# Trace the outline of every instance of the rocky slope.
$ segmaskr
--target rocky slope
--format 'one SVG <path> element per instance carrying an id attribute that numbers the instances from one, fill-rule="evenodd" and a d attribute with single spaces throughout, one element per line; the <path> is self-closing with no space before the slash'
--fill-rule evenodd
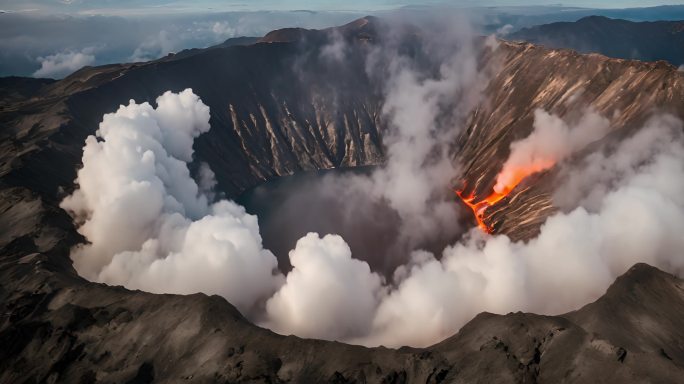
<path id="1" fill-rule="evenodd" d="M 25 100 L 35 94 L 46 85 L 53 83 L 56 80 L 37 78 L 13 77 L 4 77 L 0 79 L 0 106 L 4 106 Z"/>
<path id="2" fill-rule="evenodd" d="M 588 107 L 610 120 L 611 137 L 624 136 L 637 129 L 656 111 L 670 113 L 684 118 L 684 74 L 665 62 L 647 62 L 612 59 L 596 54 L 585 55 L 569 50 L 552 50 L 526 43 L 502 42 L 491 60 L 498 66 L 485 91 L 487 101 L 473 111 L 468 125 L 458 141 L 459 150 L 455 155 L 456 161 L 462 164 L 464 171 L 465 195 L 474 193 L 478 200 L 486 197 L 492 190 L 496 177 L 510 151 L 510 143 L 528 136 L 533 129 L 534 111 L 539 108 L 568 120 L 577 119 Z M 555 210 L 551 197 L 555 180 L 554 169 L 532 177 L 521 184 L 506 198 L 486 211 L 485 222 L 498 233 L 505 233 L 515 240 L 528 239 L 536 234 L 541 223 Z"/>
<path id="3" fill-rule="evenodd" d="M 138 383 L 161 382 L 244 382 L 275 383 L 294 382 L 365 383 L 447 383 L 614 382 L 677 382 L 684 374 L 684 349 L 681 344 L 684 323 L 679 315 L 684 308 L 684 281 L 643 264 L 637 265 L 616 281 L 603 298 L 573 313 L 559 316 L 543 316 L 521 313 L 503 315 L 481 314 L 461 329 L 459 333 L 437 345 L 424 349 L 404 348 L 398 349 L 370 348 L 278 335 L 250 324 L 234 307 L 218 296 L 194 295 L 156 295 L 84 281 L 53 252 L 25 254 L 26 240 L 18 240 L 6 247 L 0 263 L 0 276 L 4 282 L 0 295 L 3 317 L 0 323 L 0 382 L 117 382 Z"/>
<path id="4" fill-rule="evenodd" d="M 54 196 L 59 186 L 68 186 L 73 181 L 84 138 L 95 131 L 102 116 L 133 99 L 139 102 L 152 100 L 167 90 L 177 91 L 191 87 L 211 109 L 211 132 L 196 141 L 197 160 L 210 162 L 217 175 L 220 188 L 231 196 L 268 178 L 304 169 L 315 169 L 378 163 L 382 159 L 379 93 L 364 75 L 364 61 L 358 52 L 343 63 L 325 60 L 316 49 L 299 43 L 264 43 L 247 46 L 233 45 L 183 52 L 149 63 L 112 65 L 94 68 L 86 67 L 61 81 L 44 87 L 31 99 L 4 105 L 0 115 L 2 146 L 0 175 L 16 184 Z M 35 174 L 51 174 L 54 179 L 40 181 L 40 185 L 31 184 Z"/>
<path id="5" fill-rule="evenodd" d="M 672 322 L 676 312 L 683 308 L 684 288 L 681 280 L 647 265 L 639 263 L 617 279 L 602 298 L 574 312 L 558 316 L 544 316 L 522 313 L 513 313 L 502 316 L 483 313 L 479 315 L 452 337 L 430 348 L 442 353 L 448 361 L 459 361 L 462 365 L 479 367 L 471 371 L 472 377 L 453 375 L 453 382 L 549 382 L 677 382 L 682 376 L 684 368 L 681 362 L 682 345 L 674 340 L 681 340 L 681 326 Z M 489 380 L 483 380 L 474 372 L 489 372 Z M 656 307 L 668 309 L 664 315 L 662 310 L 651 311 Z"/>
<path id="6" fill-rule="evenodd" d="M 70 247 L 81 240 L 67 214 L 57 207 L 61 198 L 72 186 L 85 137 L 94 132 L 103 114 L 132 99 L 149 102 L 162 92 L 191 87 L 211 109 L 211 131 L 196 140 L 197 160 L 210 162 L 222 190 L 231 196 L 265 179 L 299 170 L 374 164 L 383 161 L 381 99 L 379 86 L 365 76 L 363 53 L 374 37 L 368 19 L 349 26 L 340 33 L 354 48 L 343 65 L 321 57 L 318 43 L 282 32 L 274 41 L 185 52 L 152 62 L 85 68 L 63 80 L 37 87 L 10 89 L 0 111 L 0 307 L 0 382 L 177 382 L 387 382 L 593 382 L 617 375 L 627 381 L 676 382 L 684 366 L 682 340 L 683 281 L 647 266 L 638 265 L 618 280 L 603 298 L 574 313 L 558 316 L 540 316 L 531 314 L 479 315 L 452 338 L 427 349 L 366 348 L 276 335 L 249 323 L 223 298 L 202 296 L 155 295 L 87 282 L 75 273 L 68 255 Z M 616 134 L 626 134 L 646 119 L 654 105 L 682 116 L 682 75 L 665 63 L 641 63 L 502 41 L 494 52 L 486 51 L 479 60 L 492 74 L 484 103 L 474 110 L 455 148 L 454 159 L 466 169 L 464 182 L 474 194 L 487 194 L 513 140 L 526 136 L 531 131 L 533 110 L 538 106 L 566 117 L 579 107 L 590 105 L 610 117 Z M 492 208 L 487 220 L 499 231 L 520 240 L 533 235 L 546 216 L 554 210 L 549 195 L 554 172 L 547 172 L 515 190 L 508 201 Z"/>

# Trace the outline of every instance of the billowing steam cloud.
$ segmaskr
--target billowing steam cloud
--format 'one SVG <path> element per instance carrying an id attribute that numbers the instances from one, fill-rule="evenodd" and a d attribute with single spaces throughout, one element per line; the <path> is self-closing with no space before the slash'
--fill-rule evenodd
<path id="1" fill-rule="evenodd" d="M 90 242 L 73 250 L 72 258 L 79 273 L 92 280 L 124 285 L 153 292 L 190 293 L 199 292 L 221 294 L 243 311 L 249 310 L 257 300 L 270 296 L 279 284 L 275 257 L 262 247 L 256 217 L 247 214 L 243 208 L 230 201 L 220 201 L 211 205 L 191 177 L 186 163 L 192 159 L 194 138 L 209 129 L 209 110 L 190 89 L 177 94 L 167 92 L 158 98 L 156 110 L 149 103 L 137 104 L 133 101 L 113 113 L 105 115 L 96 136 L 87 137 L 83 158 L 83 168 L 79 170 L 77 181 L 79 188 L 62 202 L 62 207 L 71 212 L 80 223 L 79 230 Z"/>
<path id="2" fill-rule="evenodd" d="M 452 334 L 470 318 L 482 311 L 501 313 L 520 310 L 554 314 L 577 308 L 601 295 L 612 281 L 636 262 L 645 262 L 674 272 L 683 271 L 684 260 L 679 253 L 684 245 L 681 234 L 684 229 L 684 144 L 681 133 L 682 122 L 667 116 L 652 119 L 642 130 L 613 149 L 609 155 L 591 156 L 583 169 L 573 171 L 580 176 L 588 167 L 605 170 L 591 173 L 581 182 L 585 185 L 608 180 L 607 176 L 612 175 L 609 186 L 602 185 L 598 188 L 605 192 L 599 199 L 596 211 L 592 212 L 582 207 L 550 217 L 541 229 L 541 234 L 527 243 L 513 243 L 505 236 L 487 236 L 475 230 L 471 237 L 444 250 L 441 260 L 423 252 L 416 252 L 412 263 L 396 270 L 398 285 L 382 301 L 376 313 L 373 332 L 361 341 L 368 344 L 411 345 L 425 345 Z M 616 180 L 612 168 L 628 165 Z"/>
<path id="3" fill-rule="evenodd" d="M 317 234 L 311 233 L 298 241 L 296 247 L 289 255 L 293 270 L 288 274 L 286 283 L 267 303 L 267 312 L 272 320 L 271 327 L 277 331 L 296 334 L 300 336 L 333 339 L 343 339 L 351 337 L 363 337 L 370 332 L 374 313 L 380 298 L 382 286 L 382 280 L 380 276 L 372 272 L 366 262 L 353 259 L 350 248 L 341 237 L 334 235 L 327 235 L 321 239 Z"/>
<path id="4" fill-rule="evenodd" d="M 535 120 L 533 132 L 526 138 L 512 143 L 510 155 L 498 176 L 493 190 L 498 194 L 508 194 L 510 186 L 515 186 L 528 175 L 548 169 L 577 150 L 602 137 L 609 131 L 609 120 L 590 110 L 585 113 L 577 124 L 571 127 L 563 120 L 542 110 L 536 109 L 534 115 Z"/>
<path id="5" fill-rule="evenodd" d="M 562 183 L 557 189 L 554 195 L 554 204 L 566 210 L 581 206 L 591 212 L 596 212 L 599 208 L 602 201 L 609 192 L 619 187 L 621 181 L 633 176 L 635 171 L 658 156 L 661 151 L 674 153 L 680 140 L 676 132 L 664 132 L 660 129 L 642 129 L 632 136 L 618 143 L 608 144 L 601 150 L 589 154 L 577 164 L 570 164 L 563 167 L 558 178 Z M 652 119 L 649 126 L 655 125 L 676 127 L 681 124 L 674 116 L 664 115 Z M 657 182 L 654 186 L 661 185 Z"/>

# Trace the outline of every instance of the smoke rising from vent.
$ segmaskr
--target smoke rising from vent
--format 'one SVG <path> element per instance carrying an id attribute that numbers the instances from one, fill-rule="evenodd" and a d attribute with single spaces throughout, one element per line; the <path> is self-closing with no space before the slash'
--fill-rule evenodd
<path id="1" fill-rule="evenodd" d="M 599 209 L 601 202 L 610 191 L 620 187 L 620 182 L 634 175 L 635 171 L 649 162 L 662 152 L 673 152 L 673 148 L 679 140 L 679 136 L 675 132 L 663 132 L 657 129 L 643 129 L 618 143 L 608 143 L 599 150 L 589 154 L 576 163 L 568 164 L 563 167 L 557 178 L 561 183 L 553 195 L 555 205 L 565 210 L 569 210 L 579 206 L 583 207 L 593 213 Z M 656 124 L 664 126 L 677 127 L 680 123 L 676 117 L 669 115 L 663 115 L 652 118 L 650 125 Z"/>
<path id="2" fill-rule="evenodd" d="M 479 100 L 487 78 L 478 68 L 477 61 L 479 53 L 475 40 L 475 33 L 465 17 L 434 17 L 431 25 L 421 25 L 420 42 L 408 49 L 406 44 L 416 32 L 415 27 L 396 20 L 386 26 L 384 43 L 372 47 L 366 58 L 366 70 L 369 77 L 383 86 L 382 117 L 387 126 L 383 134 L 383 144 L 385 148 L 385 163 L 369 175 L 344 178 L 346 188 L 385 204 L 399 216 L 398 237 L 393 250 L 395 258 L 412 250 L 443 239 L 452 240 L 459 232 L 459 213 L 449 183 L 457 172 L 452 161 L 451 146 L 462 128 L 466 115 Z M 340 51 L 338 39 L 329 45 Z M 402 257 L 401 262 L 409 261 Z"/>
<path id="3" fill-rule="evenodd" d="M 511 143 L 511 153 L 498 176 L 493 190 L 497 193 L 505 195 L 523 179 L 531 174 L 548 169 L 574 152 L 582 148 L 591 142 L 605 136 L 609 129 L 609 120 L 590 110 L 586 111 L 576 125 L 570 126 L 563 120 L 542 110 L 536 109 L 534 115 L 534 130 L 527 138 Z"/>
<path id="4" fill-rule="evenodd" d="M 550 217 L 542 227 L 540 235 L 528 242 L 512 242 L 504 235 L 488 236 L 474 229 L 468 238 L 445 249 L 440 260 L 425 252 L 416 252 L 411 263 L 397 270 L 397 286 L 391 289 L 377 309 L 373 332 L 360 342 L 372 345 L 428 345 L 454 333 L 468 320 L 482 311 L 501 313 L 521 310 L 549 314 L 557 314 L 575 309 L 599 297 L 613 280 L 636 262 L 645 262 L 673 272 L 682 272 L 684 260 L 679 253 L 684 244 L 680 234 L 684 227 L 684 143 L 682 137 L 682 122 L 666 115 L 652 119 L 638 133 L 601 156 L 590 155 L 592 167 L 608 171 L 617 164 L 633 164 L 606 185 L 594 173 L 573 182 L 591 185 L 603 192 L 593 213 L 582 207 Z M 580 178 L 587 166 L 573 170 Z"/>
<path id="5" fill-rule="evenodd" d="M 481 50 L 466 20 L 449 18 L 420 29 L 419 35 L 415 27 L 400 20 L 384 24 L 385 20 L 369 19 L 364 26 L 371 25 L 379 29 L 378 43 L 360 45 L 345 34 L 333 31 L 327 35 L 327 43 L 304 53 L 302 57 L 320 57 L 323 66 L 344 67 L 344 63 L 365 63 L 365 77 L 378 88 L 378 106 L 372 100 L 361 107 L 380 116 L 378 125 L 382 132 L 384 163 L 366 172 L 328 173 L 316 182 L 303 182 L 300 187 L 293 187 L 292 197 L 275 209 L 275 214 L 261 221 L 265 242 L 277 253 L 280 262 L 297 239 L 310 231 L 341 234 L 357 258 L 368 262 L 372 270 L 390 279 L 395 268 L 409 260 L 411 251 L 417 248 L 425 248 L 437 252 L 460 236 L 462 219 L 451 188 L 451 179 L 458 173 L 452 162 L 452 146 L 470 109 L 481 100 L 481 92 L 488 79 L 476 66 Z M 326 79 L 315 78 L 300 65 L 295 65 L 295 71 L 306 81 L 325 84 Z M 363 145 L 370 136 L 361 132 L 361 143 L 351 139 L 350 145 Z M 285 227 L 282 231 L 272 225 L 276 221 Z"/>

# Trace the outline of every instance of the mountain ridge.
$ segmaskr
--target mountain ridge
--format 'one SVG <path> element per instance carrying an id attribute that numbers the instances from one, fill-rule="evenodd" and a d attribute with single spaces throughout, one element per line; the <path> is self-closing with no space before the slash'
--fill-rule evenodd
<path id="1" fill-rule="evenodd" d="M 665 60 L 676 66 L 684 65 L 684 55 L 681 48 L 684 47 L 684 21 L 647 21 L 637 22 L 600 16 L 588 16 L 573 22 L 558 22 L 525 28 L 510 35 L 511 39 L 528 41 L 532 43 L 545 45 L 551 48 L 569 48 L 584 53 L 597 52 L 610 57 L 648 61 Z"/>

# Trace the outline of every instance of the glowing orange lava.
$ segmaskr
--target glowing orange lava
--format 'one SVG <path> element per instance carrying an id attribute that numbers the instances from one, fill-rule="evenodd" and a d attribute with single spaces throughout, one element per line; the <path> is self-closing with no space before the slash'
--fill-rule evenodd
<path id="1" fill-rule="evenodd" d="M 485 198 L 479 201 L 475 201 L 476 198 L 474 190 L 469 196 L 463 196 L 463 189 L 455 192 L 461 199 L 473 212 L 479 228 L 487 233 L 492 233 L 493 229 L 484 222 L 485 211 L 510 194 L 511 191 L 527 177 L 533 174 L 552 167 L 554 162 L 548 161 L 543 164 L 535 164 L 529 167 L 517 167 L 502 171 L 497 177 L 497 184 L 491 194 Z"/>
<path id="2" fill-rule="evenodd" d="M 462 191 L 456 191 L 456 193 L 467 206 L 472 210 L 477 222 L 480 229 L 488 233 L 491 233 L 491 229 L 484 223 L 483 218 L 484 212 L 489 206 L 486 201 L 482 201 L 478 203 L 473 203 L 475 197 L 472 193 L 470 196 L 466 197 L 462 196 Z"/>

